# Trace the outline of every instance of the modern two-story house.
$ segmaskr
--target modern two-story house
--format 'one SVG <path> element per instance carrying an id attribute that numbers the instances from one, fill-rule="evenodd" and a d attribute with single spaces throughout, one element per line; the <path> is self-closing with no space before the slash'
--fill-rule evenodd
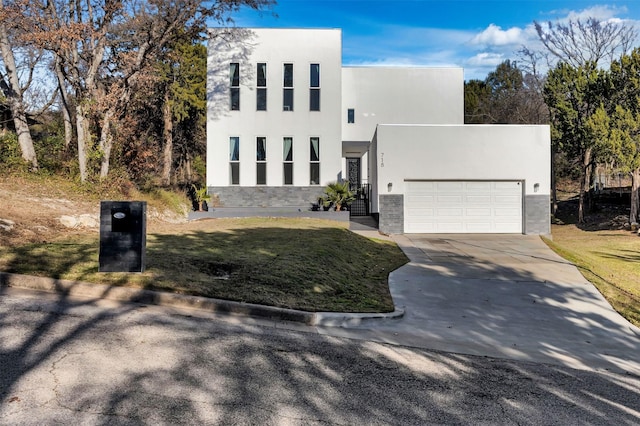
<path id="1" fill-rule="evenodd" d="M 483 125 L 464 125 L 464 77 L 462 68 L 388 67 L 343 67 L 340 29 L 211 29 L 208 47 L 207 188 L 222 206 L 309 209 L 330 182 L 348 180 L 354 188 L 367 188 L 365 199 L 367 212 L 378 218 L 380 231 L 387 233 L 510 233 L 549 234 L 550 152 L 549 126 Z"/>

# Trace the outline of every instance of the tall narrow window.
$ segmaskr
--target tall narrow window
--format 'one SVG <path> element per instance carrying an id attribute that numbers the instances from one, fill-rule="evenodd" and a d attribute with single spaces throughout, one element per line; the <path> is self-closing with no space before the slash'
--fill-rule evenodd
<path id="1" fill-rule="evenodd" d="M 257 111 L 267 111 L 267 103 L 266 74 L 267 70 L 266 67 L 267 63 L 257 63 L 257 79 L 256 86 L 257 84 L 256 99 Z"/>
<path id="2" fill-rule="evenodd" d="M 266 185 L 266 147 L 266 137 L 257 137 L 256 142 L 256 173 L 257 177 L 256 184 L 259 185 Z"/>
<path id="3" fill-rule="evenodd" d="M 354 109 L 348 109 L 347 114 L 347 122 L 350 123 L 354 123 L 355 119 L 355 116 Z"/>
<path id="4" fill-rule="evenodd" d="M 285 185 L 293 185 L 293 139 L 290 137 L 285 137 L 283 140 L 283 180 Z"/>
<path id="5" fill-rule="evenodd" d="M 320 64 L 311 64 L 310 67 L 310 111 L 320 111 Z"/>
<path id="6" fill-rule="evenodd" d="M 230 137 L 230 181 L 232 185 L 239 185 L 240 181 L 240 177 L 239 166 L 240 168 L 239 159 L 239 137 Z"/>
<path id="7" fill-rule="evenodd" d="M 239 63 L 230 63 L 230 106 L 231 110 L 240 110 L 240 70 Z"/>
<path id="8" fill-rule="evenodd" d="M 284 64 L 283 73 L 283 111 L 293 111 L 294 106 L 293 102 L 294 98 L 293 79 L 293 64 Z"/>
<path id="9" fill-rule="evenodd" d="M 310 185 L 320 185 L 320 167 L 319 144 L 319 137 L 311 137 L 310 140 Z"/>

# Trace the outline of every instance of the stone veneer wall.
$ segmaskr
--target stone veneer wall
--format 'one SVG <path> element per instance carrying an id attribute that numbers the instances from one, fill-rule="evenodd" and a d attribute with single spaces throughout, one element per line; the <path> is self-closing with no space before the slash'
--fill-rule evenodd
<path id="1" fill-rule="evenodd" d="M 540 235 L 550 235 L 550 195 L 525 195 L 525 234 Z"/>
<path id="2" fill-rule="evenodd" d="M 379 195 L 379 224 L 378 222 L 379 231 L 385 234 L 404 234 L 404 195 L 400 194 Z"/>
<path id="3" fill-rule="evenodd" d="M 289 207 L 310 208 L 312 204 L 317 203 L 319 197 L 323 195 L 325 187 L 321 186 L 300 187 L 292 186 L 273 187 L 267 186 L 250 187 L 234 186 L 226 187 L 208 187 L 208 193 L 219 200 L 219 207 Z"/>

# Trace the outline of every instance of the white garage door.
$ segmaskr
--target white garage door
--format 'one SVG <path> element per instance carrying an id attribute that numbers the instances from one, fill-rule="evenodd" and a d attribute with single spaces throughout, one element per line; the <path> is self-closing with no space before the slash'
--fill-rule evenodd
<path id="1" fill-rule="evenodd" d="M 404 229 L 405 233 L 522 233 L 522 183 L 518 181 L 405 181 Z"/>

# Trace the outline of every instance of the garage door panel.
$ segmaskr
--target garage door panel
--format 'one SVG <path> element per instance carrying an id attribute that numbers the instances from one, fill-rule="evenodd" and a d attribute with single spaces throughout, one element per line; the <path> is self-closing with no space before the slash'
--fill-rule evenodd
<path id="1" fill-rule="evenodd" d="M 435 185 L 435 189 L 439 191 L 454 192 L 460 192 L 464 190 L 465 188 L 464 182 L 436 182 Z"/>
<path id="2" fill-rule="evenodd" d="M 503 204 L 507 204 L 511 205 L 522 202 L 521 201 L 521 196 L 517 195 L 494 195 L 493 197 L 493 201 L 494 203 Z"/>
<path id="3" fill-rule="evenodd" d="M 491 217 L 492 213 L 492 209 L 490 208 L 468 208 L 466 209 L 465 210 L 465 215 L 470 218 L 475 217 L 482 217 L 484 221 L 487 217 Z"/>
<path id="4" fill-rule="evenodd" d="M 501 217 L 507 216 L 520 219 L 520 210 L 516 208 L 495 208 L 492 213 L 496 216 L 503 216 Z"/>
<path id="5" fill-rule="evenodd" d="M 439 208 L 437 209 L 436 210 L 437 214 L 437 218 L 442 219 L 440 220 L 450 217 L 462 217 L 463 215 L 464 210 L 461 208 L 456 209 L 452 208 Z"/>
<path id="6" fill-rule="evenodd" d="M 492 199 L 490 194 L 483 195 L 479 195 L 473 194 L 475 195 L 466 195 L 464 199 L 465 203 L 465 204 L 469 205 L 470 204 L 474 204 L 483 205 L 491 203 L 491 199 Z"/>
<path id="7" fill-rule="evenodd" d="M 519 222 L 495 222 L 495 229 L 492 233 L 520 233 L 521 231 L 521 223 Z M 518 231 L 514 230 L 518 228 Z"/>
<path id="8" fill-rule="evenodd" d="M 411 193 L 410 197 L 417 200 L 420 199 L 429 199 L 433 200 L 435 196 L 434 190 L 430 192 L 417 192 Z"/>
<path id="9" fill-rule="evenodd" d="M 437 233 L 464 233 L 464 228 L 463 224 L 460 220 L 460 222 L 440 222 L 436 224 L 435 228 Z"/>
<path id="10" fill-rule="evenodd" d="M 436 201 L 440 204 L 448 204 L 459 205 L 463 203 L 464 199 L 463 195 L 459 195 L 443 194 L 442 195 L 438 194 L 436 197 Z"/>
<path id="11" fill-rule="evenodd" d="M 436 200 L 435 197 L 426 198 L 420 197 L 419 198 L 413 197 L 408 200 L 408 204 L 414 208 L 425 208 L 432 207 L 435 203 Z"/>
<path id="12" fill-rule="evenodd" d="M 498 181 L 494 182 L 491 182 L 493 188 L 500 190 L 511 190 L 514 192 L 521 192 L 521 187 L 520 182 L 516 181 Z"/>
<path id="13" fill-rule="evenodd" d="M 412 208 L 407 211 L 407 214 L 411 216 L 411 217 L 418 218 L 415 220 L 419 221 L 419 217 L 424 217 L 431 218 L 435 216 L 436 214 L 435 209 L 431 208 L 418 209 Z"/>
<path id="14" fill-rule="evenodd" d="M 522 184 L 517 181 L 508 182 L 476 181 L 414 181 L 406 182 L 405 209 L 405 232 L 412 233 L 522 233 Z"/>
<path id="15" fill-rule="evenodd" d="M 468 223 L 464 232 L 469 233 L 491 233 L 491 225 L 487 223 Z"/>

